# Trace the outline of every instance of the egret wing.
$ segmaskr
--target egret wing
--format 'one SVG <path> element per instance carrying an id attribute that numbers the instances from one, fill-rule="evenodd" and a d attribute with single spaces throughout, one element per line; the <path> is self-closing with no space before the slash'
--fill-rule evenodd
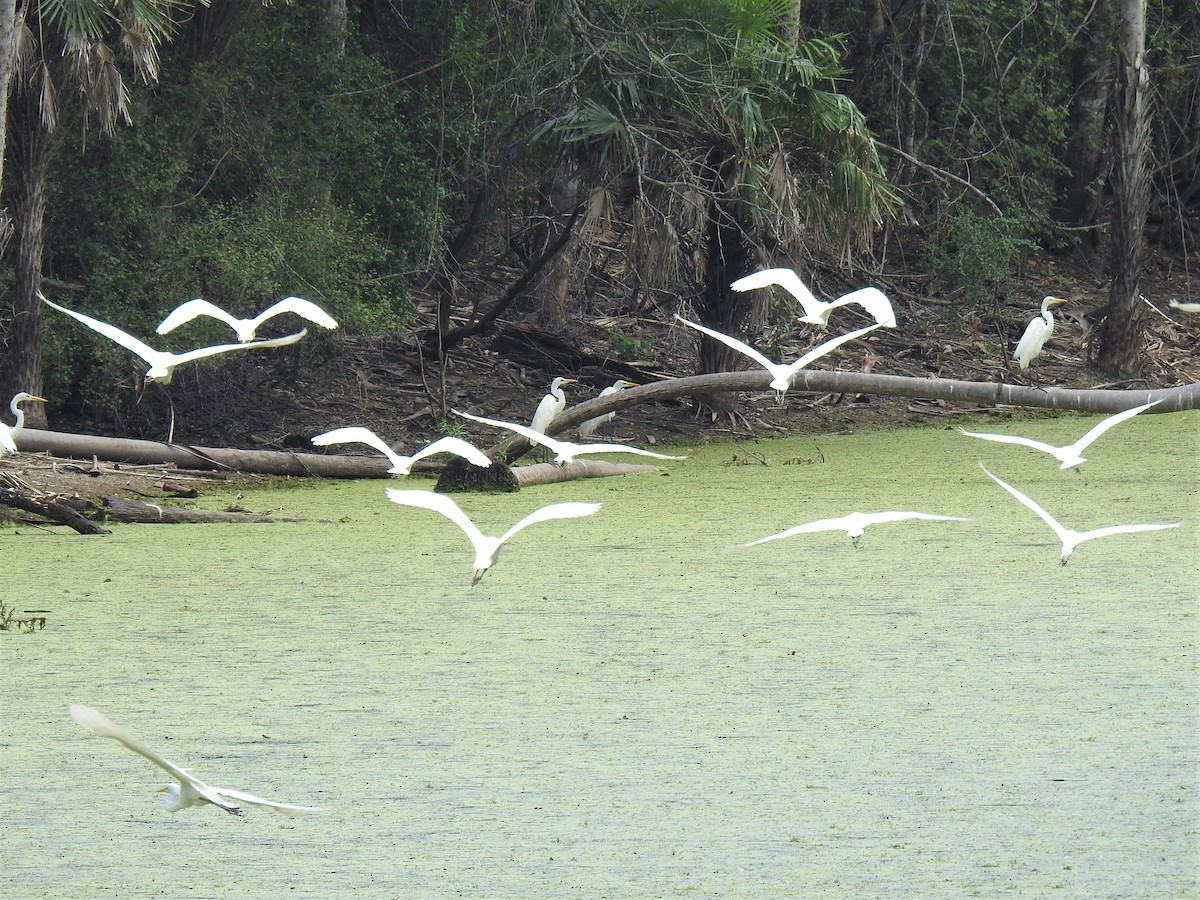
<path id="1" fill-rule="evenodd" d="M 270 808 L 285 815 L 294 816 L 302 816 L 315 811 L 320 811 L 319 807 L 290 804 L 265 799 L 249 793 L 227 788 L 209 787 L 211 792 L 223 798 L 227 798 L 242 803 L 246 803 Z"/>
<path id="2" fill-rule="evenodd" d="M 1119 534 L 1144 532 L 1162 530 L 1177 527 L 1182 523 L 1172 523 L 1170 524 L 1144 524 L 1111 526 L 1078 533 L 1080 540 L 1087 540 Z"/>
<path id="3" fill-rule="evenodd" d="M 807 314 L 819 313 L 825 304 L 814 296 L 806 285 L 793 270 L 785 268 L 774 268 L 760 271 L 740 278 L 731 283 L 731 289 L 738 291 L 745 291 L 775 285 L 785 288 L 803 306 Z"/>
<path id="4" fill-rule="evenodd" d="M 1059 536 L 1060 540 L 1065 540 L 1069 530 L 1062 526 L 1042 507 L 1026 495 L 997 477 L 980 464 L 984 472 L 1025 506 L 1034 512 Z"/>
<path id="5" fill-rule="evenodd" d="M 212 317 L 224 322 L 237 330 L 241 322 L 229 313 L 201 297 L 184 302 L 174 309 L 156 328 L 156 332 L 161 335 L 165 334 L 201 315 Z"/>
<path id="6" fill-rule="evenodd" d="M 161 351 L 156 350 L 135 337 L 109 324 L 61 306 L 49 300 L 38 292 L 41 299 L 50 306 L 74 318 L 100 334 L 140 356 L 148 362 L 152 363 L 164 355 Z"/>
<path id="7" fill-rule="evenodd" d="M 684 324 L 707 335 L 753 359 L 769 371 L 774 370 L 779 365 L 766 357 L 754 348 L 733 337 L 690 321 L 676 314 L 675 318 Z"/>
<path id="8" fill-rule="evenodd" d="M 511 423 L 470 414 L 456 410 L 451 410 L 457 415 L 479 423 L 512 431 L 528 439 L 540 442 L 553 450 L 556 444 L 561 444 L 543 433 L 527 426 L 516 423 Z"/>
<path id="9" fill-rule="evenodd" d="M 1077 452 L 1081 451 L 1097 439 L 1109 429 L 1127 420 L 1156 405 L 1163 401 L 1159 400 L 1126 410 L 1108 417 L 1095 425 L 1087 432 L 1073 445 Z"/>
<path id="10" fill-rule="evenodd" d="M 436 440 L 420 450 L 412 456 L 410 462 L 439 453 L 451 453 L 461 457 L 476 466 L 486 468 L 491 466 L 492 460 L 482 451 L 468 442 L 451 436 L 447 436 Z"/>
<path id="11" fill-rule="evenodd" d="M 284 313 L 291 312 L 328 329 L 336 329 L 339 325 L 331 316 L 318 306 L 310 301 L 297 297 L 287 297 L 270 306 L 251 321 L 256 328 L 264 321 L 274 316 Z"/>
<path id="12" fill-rule="evenodd" d="M 430 491 L 410 490 L 401 490 L 388 488 L 386 492 L 389 499 L 397 504 L 422 508 L 438 512 L 459 526 L 477 549 L 484 542 L 484 535 L 450 497 Z"/>
<path id="13" fill-rule="evenodd" d="M 307 333 L 307 328 L 301 332 L 278 338 L 234 344 L 218 345 L 191 350 L 174 356 L 174 365 L 180 364 L 226 352 L 266 347 L 277 347 L 291 345 L 301 340 Z"/>
<path id="14" fill-rule="evenodd" d="M 886 295 L 876 287 L 866 287 L 851 292 L 839 298 L 834 305 L 839 306 L 854 304 L 859 305 L 875 319 L 877 324 L 883 327 L 896 327 L 897 321 L 892 305 Z"/>
<path id="15" fill-rule="evenodd" d="M 19 452 L 12 436 L 12 428 L 0 422 L 0 447 L 6 451 L 12 453 Z"/>
<path id="16" fill-rule="evenodd" d="M 801 369 L 847 342 L 858 338 L 880 327 L 880 323 L 877 322 L 873 324 L 837 337 L 823 343 L 805 353 L 795 362 L 790 364 L 786 367 L 789 377 Z"/>
<path id="17" fill-rule="evenodd" d="M 186 771 L 157 753 L 127 731 L 113 723 L 97 711 L 86 706 L 74 704 L 69 707 L 69 713 L 76 722 L 94 735 L 116 739 L 132 751 L 144 757 L 181 782 L 193 785 L 202 796 L 207 786 L 192 776 Z"/>
<path id="18" fill-rule="evenodd" d="M 531 525 L 548 520 L 574 518 L 586 516 L 593 514 L 601 508 L 601 504 L 595 503 L 566 502 L 546 506 L 534 511 L 520 520 L 505 532 L 500 539 L 501 543 L 505 543 L 519 531 Z"/>
<path id="19" fill-rule="evenodd" d="M 685 456 L 667 455 L 621 444 L 613 443 L 588 443 L 572 445 L 573 449 L 572 455 L 576 455 L 603 453 L 627 453 L 663 459 L 679 460 L 688 458 Z"/>
<path id="20" fill-rule="evenodd" d="M 314 437 L 310 440 L 314 445 L 321 446 L 343 443 L 362 443 L 373 448 L 388 457 L 395 466 L 401 466 L 408 461 L 397 454 L 379 437 L 369 429 L 359 426 L 350 426 L 334 429 Z"/>
<path id="21" fill-rule="evenodd" d="M 1025 446 L 1056 456 L 1062 448 L 1057 447 L 1035 440 L 1019 436 L 988 433 L 977 433 L 964 430 L 960 426 L 959 431 L 965 435 L 995 442 Z"/>
<path id="22" fill-rule="evenodd" d="M 772 535 L 743 544 L 742 546 L 751 546 L 789 537 L 797 534 L 827 531 L 843 531 L 849 528 L 848 517 L 818 520 L 793 527 Z"/>
<path id="23" fill-rule="evenodd" d="M 873 524 L 907 520 L 950 521 L 972 521 L 972 519 L 961 517 L 906 511 L 890 511 L 864 515 L 866 520 Z"/>

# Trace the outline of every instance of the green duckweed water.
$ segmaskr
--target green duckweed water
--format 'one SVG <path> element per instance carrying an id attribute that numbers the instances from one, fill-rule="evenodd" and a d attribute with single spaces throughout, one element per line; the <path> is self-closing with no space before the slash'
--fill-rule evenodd
<path id="1" fill-rule="evenodd" d="M 47 611 L 48 627 L 34 634 L 0 634 L 5 687 L 0 798 L 5 873 L 0 895 L 16 897 L 271 896 L 669 897 L 1187 896 L 1197 889 L 1200 733 L 1197 612 L 1200 601 L 1200 418 L 1195 413 L 1136 418 L 1095 443 L 1080 475 L 1033 451 L 973 441 L 949 429 L 917 429 L 707 447 L 658 474 L 529 488 L 517 494 L 458 498 L 484 530 L 497 534 L 536 506 L 564 500 L 603 502 L 595 517 L 535 526 L 517 535 L 478 587 L 469 588 L 471 552 L 465 535 L 439 515 L 386 502 L 383 482 L 303 484 L 249 491 L 242 505 L 307 517 L 296 525 L 117 526 L 106 539 L 12 527 L 0 530 L 10 606 Z M 252 808 L 240 819 L 207 807 L 167 813 L 153 792 L 163 774 L 113 741 L 87 735 L 65 713 L 72 701 L 94 706 L 206 781 L 324 810 L 299 820 Z M 1055 535 L 978 470 L 977 459 L 1079 530 L 1117 523 L 1182 521 L 1180 529 L 1084 543 L 1063 568 Z M 905 522 L 869 528 L 857 552 L 843 533 L 803 535 L 751 548 L 737 545 L 811 519 L 893 508 L 975 517 L 976 522 Z M 1067 444 L 1096 420 L 1065 418 L 980 426 Z M 727 465 L 756 454 L 772 464 Z"/>

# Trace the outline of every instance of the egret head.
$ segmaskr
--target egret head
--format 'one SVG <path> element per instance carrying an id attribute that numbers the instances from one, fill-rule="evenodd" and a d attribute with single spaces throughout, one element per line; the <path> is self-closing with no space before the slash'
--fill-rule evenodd
<path id="1" fill-rule="evenodd" d="M 156 789 L 156 793 L 165 793 L 164 800 L 164 805 L 168 811 L 175 812 L 182 808 L 183 804 L 181 800 L 180 786 L 174 782 L 169 785 Z"/>
<path id="2" fill-rule="evenodd" d="M 1066 299 L 1050 295 L 1044 297 L 1042 304 L 1042 310 L 1047 311 L 1052 307 L 1062 305 L 1068 302 Z"/>

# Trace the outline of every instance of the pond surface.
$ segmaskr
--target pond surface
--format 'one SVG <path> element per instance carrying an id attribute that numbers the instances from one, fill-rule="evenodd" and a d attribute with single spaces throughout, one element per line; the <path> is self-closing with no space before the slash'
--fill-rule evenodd
<path id="1" fill-rule="evenodd" d="M 1195 896 L 1200 848 L 1200 630 L 1200 415 L 1140 416 L 1097 441 L 1079 475 L 1048 456 L 932 428 L 707 446 L 653 474 L 529 488 L 515 495 L 459 498 L 485 532 L 499 533 L 535 507 L 568 499 L 605 504 L 592 518 L 536 525 L 516 536 L 477 588 L 469 588 L 471 547 L 456 526 L 434 513 L 388 503 L 383 482 L 302 484 L 249 491 L 242 505 L 306 516 L 304 524 L 123 526 L 100 538 L 26 528 L 1 528 L 10 606 L 49 611 L 43 632 L 0 635 L 5 698 L 0 740 L 4 897 L 278 896 L 663 897 Z M 206 781 L 324 810 L 299 820 L 252 808 L 240 819 L 206 806 L 168 814 L 154 793 L 164 774 L 115 742 L 84 733 L 65 712 L 72 702 L 91 705 Z M 1179 529 L 1085 542 L 1063 568 L 1055 535 L 979 470 L 978 459 L 1073 528 L 1181 521 Z M 869 527 L 858 551 L 843 533 L 806 534 L 746 549 L 737 545 L 812 519 L 896 508 L 977 518 L 972 522 L 909 522 Z M 1071 417 L 966 425 L 1069 444 L 1097 419 Z M 216 494 L 201 503 L 219 509 L 232 497 Z"/>

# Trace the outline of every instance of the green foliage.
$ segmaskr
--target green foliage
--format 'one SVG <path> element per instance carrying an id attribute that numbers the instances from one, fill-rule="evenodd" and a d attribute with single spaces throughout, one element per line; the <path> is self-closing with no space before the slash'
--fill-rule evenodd
<path id="1" fill-rule="evenodd" d="M 608 336 L 609 344 L 619 359 L 626 362 L 632 362 L 640 360 L 651 360 L 657 357 L 652 339 L 638 338 L 628 335 L 619 328 L 609 330 Z"/>
<path id="2" fill-rule="evenodd" d="M 1036 223 L 1023 216 L 983 217 L 968 209 L 952 213 L 928 250 L 929 260 L 944 288 L 968 305 L 977 305 L 989 297 L 996 286 L 1009 276 L 1014 262 L 1025 252 L 1037 249 L 1037 245 L 1029 236 Z"/>

